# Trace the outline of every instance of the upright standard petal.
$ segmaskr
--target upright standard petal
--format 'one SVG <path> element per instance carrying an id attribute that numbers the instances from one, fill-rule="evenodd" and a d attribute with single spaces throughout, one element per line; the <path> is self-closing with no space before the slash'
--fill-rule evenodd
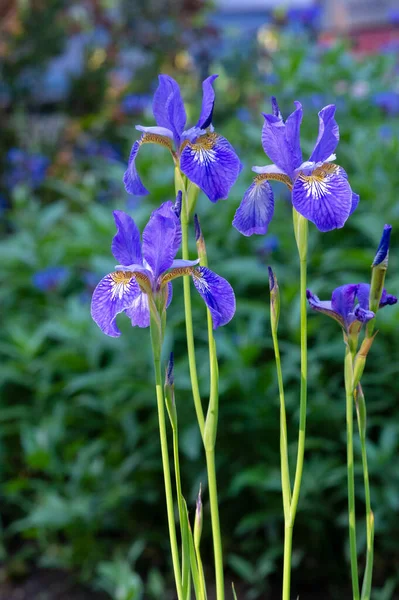
<path id="1" fill-rule="evenodd" d="M 140 233 L 133 219 L 123 211 L 115 210 L 113 215 L 117 229 L 117 232 L 112 241 L 111 250 L 116 260 L 122 265 L 142 264 Z"/>
<path id="2" fill-rule="evenodd" d="M 274 213 L 274 198 L 272 188 L 266 179 L 262 175 L 258 175 L 250 186 L 246 191 L 240 205 L 235 214 L 233 222 L 233 226 L 241 233 L 246 236 L 250 236 L 253 234 L 266 234 L 270 222 Z"/>
<path id="3" fill-rule="evenodd" d="M 316 163 L 325 161 L 334 153 L 339 141 L 339 128 L 337 123 L 335 120 L 335 105 L 328 105 L 319 112 L 319 131 L 317 140 L 314 148 L 309 160 Z"/>
<path id="4" fill-rule="evenodd" d="M 357 297 L 360 307 L 365 310 L 369 310 L 370 285 L 371 284 L 361 283 L 358 287 Z M 388 294 L 384 287 L 381 297 L 380 301 L 379 308 L 382 308 L 388 305 L 392 305 L 397 303 L 397 299 L 395 296 Z"/>
<path id="5" fill-rule="evenodd" d="M 141 292 L 135 299 L 130 307 L 125 311 L 127 316 L 131 319 L 132 326 L 137 326 L 141 328 L 147 328 L 150 324 L 150 312 L 149 307 L 148 296 L 145 292 Z"/>
<path id="6" fill-rule="evenodd" d="M 143 232 L 143 238 L 142 249 L 143 257 L 151 269 L 153 274 L 154 282 L 163 273 L 171 267 L 176 253 L 176 247 L 175 243 L 176 235 L 176 220 L 153 213 Z"/>
<path id="7" fill-rule="evenodd" d="M 182 236 L 181 226 L 180 219 L 176 212 L 176 205 L 170 201 L 166 201 L 157 209 L 152 213 L 151 217 L 158 215 L 162 216 L 166 218 L 172 219 L 175 225 L 175 237 L 173 246 L 174 256 L 176 255 L 180 247 Z M 178 198 L 180 197 L 178 194 Z"/>
<path id="8" fill-rule="evenodd" d="M 101 280 L 95 289 L 93 294 L 91 306 L 91 314 L 93 319 L 103 332 L 112 337 L 120 337 L 120 332 L 115 322 L 116 316 L 120 313 L 131 307 L 137 297 L 140 293 L 140 289 L 134 277 L 134 274 L 130 272 L 117 271 L 106 276 Z"/>
<path id="9" fill-rule="evenodd" d="M 213 113 L 215 97 L 215 93 L 212 85 L 214 81 L 219 75 L 212 75 L 203 81 L 202 85 L 203 93 L 202 106 L 200 116 L 196 126 L 201 129 L 205 129 L 211 125 Z"/>
<path id="10" fill-rule="evenodd" d="M 211 201 L 215 202 L 221 199 L 226 199 L 242 168 L 242 165 L 233 148 L 227 140 L 215 133 L 209 133 L 198 138 L 194 143 L 188 142 L 184 144 L 180 159 L 180 166 L 181 170 L 188 178 L 191 181 L 201 188 Z"/>
<path id="11" fill-rule="evenodd" d="M 285 126 L 285 132 L 287 141 L 292 153 L 294 169 L 299 167 L 302 162 L 302 152 L 300 144 L 300 130 L 303 114 L 301 102 L 295 101 L 296 110 L 286 119 Z"/>
<path id="12" fill-rule="evenodd" d="M 158 126 L 172 130 L 173 134 L 179 138 L 184 129 L 186 121 L 186 114 L 183 101 L 181 95 L 179 86 L 173 78 L 167 75 L 161 74 L 159 77 L 159 85 L 154 95 L 153 102 L 153 113 Z"/>
<path id="13" fill-rule="evenodd" d="M 319 230 L 324 232 L 343 227 L 350 213 L 352 205 L 352 191 L 346 178 L 340 174 L 337 166 L 330 163 L 326 163 L 307 175 L 301 172 L 295 181 L 292 192 L 292 202 L 296 210 L 303 216 L 315 224 Z"/>
<path id="14" fill-rule="evenodd" d="M 215 329 L 229 322 L 234 315 L 236 305 L 234 292 L 230 284 L 224 279 L 206 267 L 199 267 L 193 271 L 192 277 L 196 288 L 208 307 L 212 315 L 213 327 Z"/>
<path id="15" fill-rule="evenodd" d="M 348 284 L 339 287 L 334 290 L 332 294 L 332 298 L 331 302 L 333 310 L 339 313 L 347 324 L 349 315 L 353 312 L 355 301 L 359 288 L 358 284 Z"/>

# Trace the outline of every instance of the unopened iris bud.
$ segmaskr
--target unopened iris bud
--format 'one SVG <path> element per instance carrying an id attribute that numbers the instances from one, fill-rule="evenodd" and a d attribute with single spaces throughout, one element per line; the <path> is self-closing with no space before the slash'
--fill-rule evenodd
<path id="1" fill-rule="evenodd" d="M 279 288 L 278 284 L 277 279 L 271 267 L 269 265 L 268 269 L 269 277 L 270 299 L 271 326 L 274 331 L 277 331 L 279 319 L 280 311 L 280 299 Z"/>
<path id="2" fill-rule="evenodd" d="M 203 509 L 201 497 L 201 484 L 198 494 L 196 504 L 196 509 L 194 527 L 194 544 L 197 549 L 199 548 L 202 531 L 203 523 Z"/>
<path id="3" fill-rule="evenodd" d="M 383 291 L 386 272 L 388 265 L 390 238 L 392 227 L 391 225 L 385 225 L 381 239 L 372 266 L 372 274 L 370 290 L 369 309 L 376 313 L 378 309 Z"/>
<path id="4" fill-rule="evenodd" d="M 361 379 L 365 366 L 368 354 L 371 348 L 373 342 L 377 333 L 377 332 L 371 337 L 365 337 L 355 358 L 354 367 L 354 389 L 358 385 Z"/>
<path id="5" fill-rule="evenodd" d="M 172 428 L 175 429 L 177 426 L 177 415 L 175 402 L 174 387 L 174 359 L 173 352 L 171 352 L 168 364 L 166 369 L 165 384 L 164 388 L 165 402 L 167 409 Z"/>
<path id="6" fill-rule="evenodd" d="M 202 232 L 200 225 L 199 219 L 197 214 L 194 215 L 195 234 L 197 250 L 200 261 L 200 266 L 206 266 L 208 265 L 206 249 L 205 241 Z"/>

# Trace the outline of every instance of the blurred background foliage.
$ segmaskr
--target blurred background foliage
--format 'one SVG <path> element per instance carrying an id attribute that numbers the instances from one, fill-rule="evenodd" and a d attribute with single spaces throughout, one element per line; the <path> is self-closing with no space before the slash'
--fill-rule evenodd
<path id="1" fill-rule="evenodd" d="M 158 72 L 166 72 L 179 79 L 187 105 L 189 123 L 195 123 L 200 107 L 202 78 L 217 72 L 214 123 L 217 131 L 231 140 L 245 166 L 229 200 L 213 205 L 201 195 L 198 208 L 212 268 L 231 281 L 237 296 L 237 317 L 216 333 L 220 360 L 221 401 L 217 459 L 223 538 L 228 574 L 246 599 L 275 596 L 281 574 L 283 518 L 280 494 L 278 400 L 269 325 L 267 263 L 277 271 L 281 292 L 280 338 L 287 395 L 291 457 L 294 464 L 299 401 L 298 266 L 287 191 L 277 183 L 275 218 L 266 237 L 243 238 L 231 226 L 232 217 L 251 178 L 251 165 L 266 163 L 260 140 L 263 111 L 269 111 L 270 95 L 276 95 L 286 116 L 297 98 L 305 108 L 302 136 L 304 156 L 309 155 L 317 135 L 317 110 L 335 102 L 341 135 L 338 156 L 362 202 L 343 230 L 321 234 L 311 225 L 309 287 L 323 298 L 329 298 L 333 288 L 346 282 L 368 281 L 372 260 L 384 223 L 393 224 L 393 239 L 387 283 L 390 293 L 399 292 L 399 260 L 397 238 L 399 227 L 399 93 L 398 60 L 395 46 L 365 57 L 354 56 L 348 43 L 338 41 L 329 47 L 318 44 L 312 24 L 278 14 L 254 35 L 232 31 L 222 33 L 207 17 L 209 9 L 198 0 L 104 3 L 51 1 L 11 4 L 2 16 L 0 48 L 0 218 L 0 371 L 1 557 L 6 578 L 23 577 L 39 567 L 60 568 L 118 600 L 165 598 L 170 582 L 170 565 L 148 330 L 131 329 L 127 319 L 117 321 L 124 334 L 118 340 L 105 337 L 90 319 L 90 296 L 98 280 L 114 266 L 109 246 L 114 232 L 112 208 L 128 210 L 142 226 L 155 206 L 173 196 L 173 164 L 163 149 L 145 147 L 138 158 L 140 171 L 152 194 L 144 198 L 127 196 L 121 181 L 132 142 L 137 138 L 135 124 L 152 124 L 151 101 Z M 294 542 L 294 592 L 304 597 L 349 598 L 346 505 L 345 435 L 342 334 L 335 323 L 313 313 L 309 317 L 309 396 L 307 456 Z M 399 563 L 399 496 L 398 309 L 379 312 L 379 330 L 363 380 L 368 409 L 369 457 L 376 528 L 374 596 L 378 600 L 397 598 Z M 212 580 L 212 554 L 204 459 L 192 404 L 185 343 L 181 285 L 177 284 L 169 312 L 165 353 L 174 349 L 177 404 L 180 424 L 183 486 L 192 513 L 200 481 L 205 489 L 204 558 Z M 208 373 L 204 306 L 194 297 L 194 318 L 201 389 L 207 397 Z M 364 507 L 358 446 L 358 527 L 360 553 L 365 550 Z"/>

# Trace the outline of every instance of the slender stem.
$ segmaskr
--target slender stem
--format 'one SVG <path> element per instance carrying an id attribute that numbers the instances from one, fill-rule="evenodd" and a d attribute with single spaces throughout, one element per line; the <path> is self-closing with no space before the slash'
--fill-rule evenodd
<path id="1" fill-rule="evenodd" d="M 367 549 L 366 560 L 366 566 L 364 574 L 361 595 L 362 600 L 369 600 L 371 593 L 373 563 L 374 523 L 374 516 L 371 507 L 371 503 L 369 479 L 366 442 L 366 406 L 363 391 L 360 383 L 357 387 L 355 396 L 356 400 L 357 418 L 361 448 L 362 461 L 364 485 L 366 512 Z"/>
<path id="2" fill-rule="evenodd" d="M 300 260 L 300 302 L 301 356 L 301 374 L 300 397 L 300 410 L 299 429 L 296 467 L 294 485 L 291 503 L 291 526 L 293 527 L 295 519 L 298 503 L 302 477 L 304 460 L 306 425 L 307 387 L 307 313 L 306 290 L 307 263 L 306 258 L 306 251 Z"/>
<path id="3" fill-rule="evenodd" d="M 162 459 L 164 478 L 169 533 L 174 574 L 176 585 L 178 600 L 183 600 L 182 582 L 181 579 L 179 555 L 176 534 L 171 480 L 166 429 L 162 378 L 159 353 L 153 344 L 154 365 L 155 371 L 156 387 L 159 427 Z"/>
<path id="4" fill-rule="evenodd" d="M 284 557 L 283 580 L 283 589 L 282 600 L 290 600 L 290 591 L 291 569 L 292 542 L 293 531 L 293 527 L 286 523 L 285 527 L 284 544 Z"/>
<path id="5" fill-rule="evenodd" d="M 192 317 L 190 277 L 183 277 L 183 285 L 186 329 L 186 333 L 188 353 L 190 376 L 193 396 L 197 419 L 202 438 L 204 434 L 205 421 L 199 388 L 196 363 Z M 185 261 L 189 259 L 188 232 L 188 211 L 186 194 L 183 194 L 183 202 L 181 218 L 182 236 L 182 257 Z"/>
<path id="6" fill-rule="evenodd" d="M 349 348 L 347 346 L 345 358 L 345 367 L 344 371 L 345 375 L 346 407 L 347 439 L 347 467 L 348 489 L 349 536 L 350 546 L 351 574 L 352 582 L 353 600 L 360 600 L 357 559 L 356 534 L 355 501 L 354 474 L 353 437 L 353 358 Z"/>
<path id="7" fill-rule="evenodd" d="M 184 594 L 190 584 L 189 554 L 185 555 L 186 544 L 188 544 L 188 540 L 185 539 L 185 521 L 187 518 L 185 513 L 185 509 L 183 505 L 183 499 L 181 483 L 179 459 L 178 436 L 177 427 L 172 427 L 173 435 L 173 450 L 174 458 L 175 476 L 178 505 L 179 518 L 182 543 L 182 590 Z"/>
<path id="8" fill-rule="evenodd" d="M 215 454 L 213 449 L 206 450 L 206 456 L 208 480 L 209 493 L 211 512 L 212 529 L 214 553 L 216 580 L 216 594 L 217 600 L 224 600 L 224 584 L 223 559 L 221 539 L 217 492 L 215 461 Z"/>
<path id="9" fill-rule="evenodd" d="M 276 326 L 272 325 L 272 334 L 276 364 L 280 401 L 280 449 L 281 471 L 282 490 L 284 513 L 285 528 L 284 541 L 284 558 L 283 581 L 283 600 L 290 600 L 290 595 L 291 563 L 292 541 L 293 529 L 290 522 L 291 488 L 289 469 L 288 453 L 287 430 L 286 415 L 283 383 L 280 354 L 279 349 Z"/>
<path id="10" fill-rule="evenodd" d="M 291 498 L 291 488 L 289 472 L 288 451 L 287 428 L 284 392 L 280 354 L 277 335 L 277 332 L 272 325 L 272 337 L 273 341 L 276 365 L 280 402 L 280 448 L 281 470 L 282 491 L 284 511 L 285 520 L 289 519 Z"/>

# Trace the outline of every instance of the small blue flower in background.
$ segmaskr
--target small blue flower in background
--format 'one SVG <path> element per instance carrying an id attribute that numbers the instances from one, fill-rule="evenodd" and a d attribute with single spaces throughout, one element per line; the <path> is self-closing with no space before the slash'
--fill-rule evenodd
<path id="1" fill-rule="evenodd" d="M 121 104 L 121 108 L 123 112 L 127 115 L 138 114 L 145 112 L 151 105 L 152 100 L 151 96 L 142 94 L 128 94 L 122 99 Z"/>
<path id="2" fill-rule="evenodd" d="M 136 157 L 143 143 L 155 143 L 166 147 L 171 153 L 176 165 L 188 179 L 199 187 L 213 203 L 227 197 L 242 168 L 241 163 L 233 148 L 226 139 L 214 132 L 212 123 L 215 95 L 212 85 L 217 75 L 210 76 L 203 83 L 203 97 L 200 118 L 194 127 L 185 130 L 186 120 L 186 113 L 178 84 L 174 79 L 167 75 L 159 75 L 159 85 L 153 97 L 153 112 L 157 125 L 152 127 L 135 126 L 143 135 L 133 145 L 124 179 L 125 186 L 128 194 L 145 195 L 149 193 L 141 181 L 135 165 Z"/>
<path id="3" fill-rule="evenodd" d="M 115 258 L 120 264 L 115 267 L 115 271 L 105 276 L 95 288 L 92 299 L 91 313 L 94 320 L 103 332 L 112 337 L 120 337 L 120 332 L 115 323 L 116 315 L 124 311 L 131 320 L 132 326 L 148 327 L 150 323 L 150 309 L 162 305 L 162 311 L 168 307 L 172 299 L 172 280 L 183 275 L 191 275 L 195 286 L 211 312 L 214 328 L 228 323 L 235 313 L 235 296 L 230 284 L 206 267 L 197 267 L 198 261 L 174 260 L 180 246 L 182 237 L 180 221 L 181 197 L 180 191 L 175 206 L 171 201 L 166 202 L 153 212 L 143 231 L 141 242 L 140 233 L 133 219 L 123 211 L 118 210 L 113 213 L 117 231 L 113 239 L 111 249 Z"/>
<path id="4" fill-rule="evenodd" d="M 108 160 L 119 161 L 123 160 L 121 154 L 117 147 L 105 140 L 89 139 L 84 145 L 83 147 L 79 149 L 81 154 L 88 157 L 97 157 L 102 158 Z"/>
<path id="5" fill-rule="evenodd" d="M 12 189 L 17 185 L 22 184 L 27 185 L 34 189 L 40 186 L 45 179 L 50 162 L 48 158 L 40 154 L 32 154 L 17 148 L 13 148 L 6 154 L 6 163 L 5 184 L 8 189 Z"/>
<path id="6" fill-rule="evenodd" d="M 9 203 L 6 197 L 0 194 L 0 216 L 3 214 L 9 205 Z"/>
<path id="7" fill-rule="evenodd" d="M 271 234 L 266 236 L 263 240 L 261 245 L 257 249 L 257 253 L 259 257 L 267 257 L 273 252 L 279 249 L 280 243 L 278 236 Z"/>
<path id="8" fill-rule="evenodd" d="M 388 90 L 375 93 L 372 97 L 373 102 L 382 110 L 388 115 L 395 116 L 399 114 L 399 93 L 395 91 Z"/>
<path id="9" fill-rule="evenodd" d="M 258 174 L 246 192 L 234 218 L 233 226 L 244 235 L 265 234 L 274 213 L 274 195 L 268 180 L 276 180 L 284 183 L 292 190 L 291 198 L 294 208 L 304 217 L 315 224 L 320 231 L 327 231 L 342 227 L 358 205 L 359 196 L 351 191 L 346 172 L 342 168 L 332 162 L 336 157 L 334 153 L 339 140 L 339 129 L 334 117 L 335 113 L 335 105 L 325 106 L 319 113 L 319 133 L 316 143 L 309 159 L 303 162 L 300 140 L 300 126 L 302 119 L 302 105 L 295 101 L 296 109 L 284 122 L 275 97 L 272 99 L 273 114 L 264 114 L 265 121 L 262 132 L 262 143 L 265 153 L 275 163 L 264 167 L 253 167 L 253 171 Z"/>
<path id="10" fill-rule="evenodd" d="M 356 322 L 361 324 L 367 322 L 375 317 L 375 313 L 369 310 L 369 305 L 370 285 L 365 283 L 358 284 L 350 284 L 338 287 L 333 291 L 331 301 L 320 301 L 318 297 L 309 290 L 307 290 L 307 298 L 312 309 L 323 313 L 335 319 L 343 328 L 348 333 L 350 333 L 350 327 Z M 388 294 L 384 288 L 381 298 L 379 307 L 382 308 L 385 306 L 394 304 L 398 301 L 396 297 Z"/>
<path id="11" fill-rule="evenodd" d="M 32 277 L 32 282 L 34 286 L 39 290 L 45 292 L 53 291 L 59 288 L 68 278 L 70 274 L 70 270 L 66 267 L 62 266 L 53 266 L 47 268 L 43 270 L 37 271 Z"/>

